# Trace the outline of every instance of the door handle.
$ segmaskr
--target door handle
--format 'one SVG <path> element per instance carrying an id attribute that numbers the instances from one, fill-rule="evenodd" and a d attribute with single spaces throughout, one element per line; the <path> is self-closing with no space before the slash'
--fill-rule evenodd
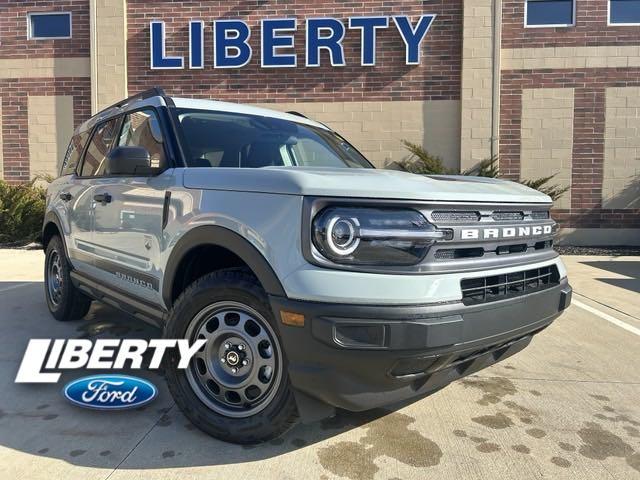
<path id="1" fill-rule="evenodd" d="M 72 199 L 72 195 L 68 192 L 62 192 L 59 194 L 59 198 L 62 200 L 66 202 L 70 201 Z"/>
<path id="2" fill-rule="evenodd" d="M 103 205 L 107 205 L 106 204 L 111 202 L 112 198 L 110 194 L 108 193 L 105 193 L 101 194 L 97 194 L 93 197 L 95 202 L 100 203 Z"/>

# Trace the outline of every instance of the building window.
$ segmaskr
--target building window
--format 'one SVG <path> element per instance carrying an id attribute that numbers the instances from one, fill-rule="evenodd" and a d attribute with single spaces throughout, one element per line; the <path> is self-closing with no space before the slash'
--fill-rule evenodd
<path id="1" fill-rule="evenodd" d="M 640 0 L 610 0 L 609 5 L 609 24 L 614 25 L 640 25 Z"/>
<path id="2" fill-rule="evenodd" d="M 67 12 L 45 12 L 41 13 L 28 13 L 28 39 L 66 39 L 71 38 L 72 34 L 71 25 L 71 13 Z"/>
<path id="3" fill-rule="evenodd" d="M 530 27 L 554 27 L 573 26 L 575 23 L 575 0 L 525 0 L 525 26 Z"/>

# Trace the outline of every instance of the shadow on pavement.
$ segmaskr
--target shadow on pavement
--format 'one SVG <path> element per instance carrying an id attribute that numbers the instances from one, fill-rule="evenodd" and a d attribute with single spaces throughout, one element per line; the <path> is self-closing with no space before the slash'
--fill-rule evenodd
<path id="1" fill-rule="evenodd" d="M 624 276 L 630 278 L 595 278 L 595 280 L 633 292 L 640 293 L 640 261 L 588 261 L 584 262 L 579 262 L 584 265 L 607 271 L 614 274 Z"/>

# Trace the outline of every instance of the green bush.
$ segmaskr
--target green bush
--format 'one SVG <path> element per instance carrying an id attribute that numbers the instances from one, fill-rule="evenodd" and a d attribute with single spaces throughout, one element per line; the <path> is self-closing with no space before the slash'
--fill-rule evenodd
<path id="1" fill-rule="evenodd" d="M 447 174 L 459 174 L 471 176 L 476 176 L 496 178 L 500 177 L 498 165 L 498 157 L 489 158 L 481 162 L 474 168 L 460 172 L 445 167 L 441 158 L 430 154 L 425 148 L 420 145 L 403 140 L 403 144 L 411 154 L 409 158 L 393 165 L 406 172 L 426 175 Z M 554 201 L 560 198 L 571 187 L 548 183 L 555 177 L 555 174 L 550 176 L 529 180 L 520 180 L 519 183 L 539 191 L 551 197 Z"/>
<path id="2" fill-rule="evenodd" d="M 27 243 L 38 240 L 41 233 L 46 201 L 46 189 L 36 183 L 43 179 L 38 178 L 26 184 L 12 185 L 0 180 L 0 243 L 13 244 Z"/>

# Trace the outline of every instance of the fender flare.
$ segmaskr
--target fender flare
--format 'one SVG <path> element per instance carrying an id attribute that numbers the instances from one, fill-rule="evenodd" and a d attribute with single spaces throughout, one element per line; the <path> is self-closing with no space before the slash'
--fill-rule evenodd
<path id="1" fill-rule="evenodd" d="M 173 302 L 171 298 L 177 270 L 183 260 L 192 249 L 202 246 L 217 246 L 227 249 L 239 257 L 254 273 L 268 294 L 287 297 L 281 283 L 269 263 L 264 257 L 250 242 L 240 235 L 227 228 L 213 225 L 206 225 L 194 228 L 185 234 L 173 247 L 163 275 L 165 279 L 162 286 L 162 298 L 167 308 L 171 308 Z"/>
<path id="2" fill-rule="evenodd" d="M 42 241 L 43 249 L 45 249 L 44 237 L 44 233 L 48 225 L 53 223 L 57 228 L 61 238 L 65 252 L 65 254 L 69 259 L 69 255 L 66 243 L 64 229 L 62 228 L 62 224 L 56 212 L 52 210 L 45 213 L 42 230 Z"/>

